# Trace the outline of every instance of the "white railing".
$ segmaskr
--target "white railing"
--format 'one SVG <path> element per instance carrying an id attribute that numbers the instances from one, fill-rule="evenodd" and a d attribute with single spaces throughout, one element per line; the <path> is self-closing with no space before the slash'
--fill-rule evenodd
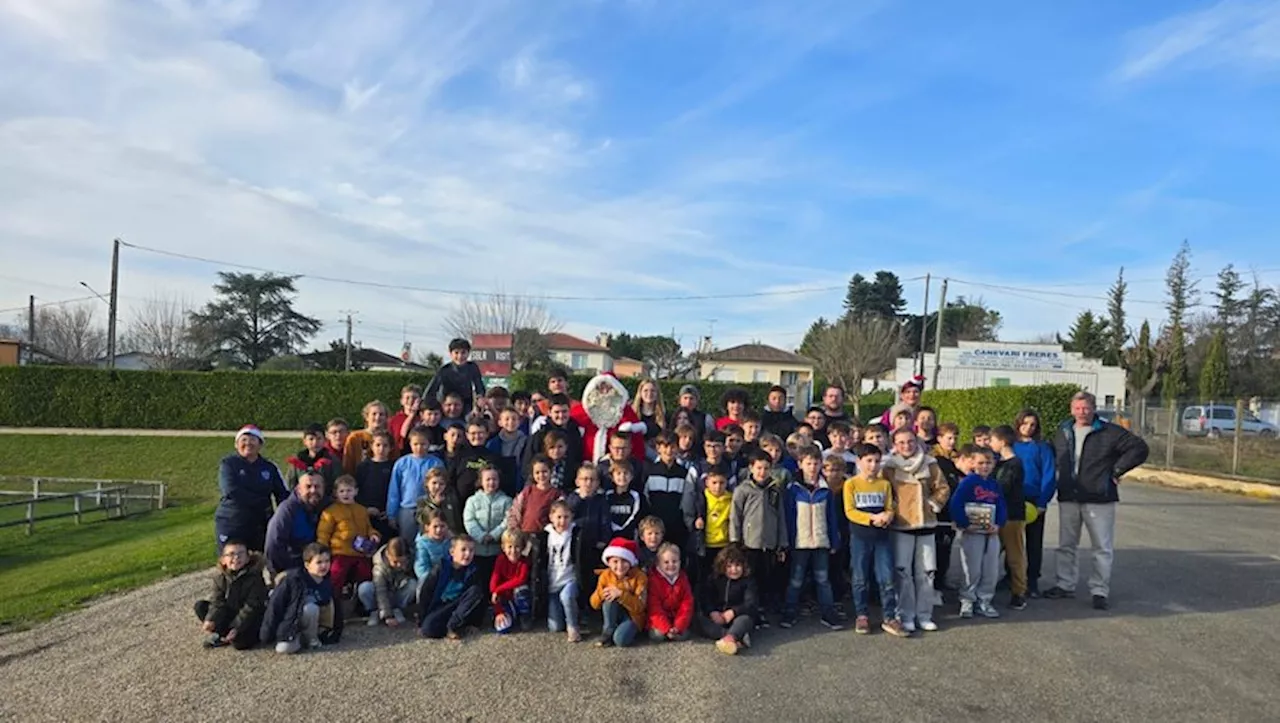
<path id="1" fill-rule="evenodd" d="M 0 528 L 25 525 L 27 534 L 33 534 L 36 522 L 74 517 L 78 525 L 86 514 L 104 513 L 107 519 L 127 517 L 165 507 L 165 483 L 137 480 L 92 480 L 46 477 L 0 476 L 0 501 L 6 497 L 21 497 L 22 499 L 0 502 Z M 68 502 L 72 509 L 66 509 Z"/>

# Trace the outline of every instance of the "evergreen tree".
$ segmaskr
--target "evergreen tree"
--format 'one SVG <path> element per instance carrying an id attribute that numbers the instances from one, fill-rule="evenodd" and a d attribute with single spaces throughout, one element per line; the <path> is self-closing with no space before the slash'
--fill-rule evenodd
<path id="1" fill-rule="evenodd" d="M 1163 376 L 1162 396 L 1165 401 L 1171 404 L 1175 403 L 1189 390 L 1185 335 L 1182 325 L 1177 325 L 1172 328 L 1169 339 L 1169 360 L 1167 373 Z"/>
<path id="2" fill-rule="evenodd" d="M 902 284 L 895 273 L 882 270 L 876 272 L 874 280 L 869 280 L 857 273 L 850 279 L 844 304 L 846 318 L 863 318 L 868 317 L 897 318 L 906 307 L 906 302 L 902 295 Z"/>
<path id="3" fill-rule="evenodd" d="M 320 320 L 297 313 L 293 308 L 296 276 L 280 276 L 269 273 L 258 275 L 251 273 L 219 272 L 220 281 L 213 286 L 219 297 L 208 303 L 203 310 L 190 313 L 191 336 L 214 357 L 225 360 L 229 363 L 255 369 L 268 359 L 280 355 L 294 353 L 322 327 Z"/>
<path id="4" fill-rule="evenodd" d="M 1224 329 L 1218 329 L 1214 334 L 1199 379 L 1200 402 L 1222 401 L 1228 397 L 1230 390 L 1230 375 L 1228 365 Z"/>
<path id="5" fill-rule="evenodd" d="M 1130 335 L 1127 326 L 1124 306 L 1127 295 L 1127 284 L 1124 279 L 1124 268 L 1121 266 L 1116 280 L 1111 287 L 1108 293 L 1108 329 L 1106 349 L 1102 357 L 1104 364 L 1115 366 L 1121 364 L 1123 352 Z"/>
<path id="6" fill-rule="evenodd" d="M 1099 359 L 1105 355 L 1110 338 L 1108 320 L 1095 316 L 1091 310 L 1085 310 L 1079 314 L 1069 333 L 1069 338 L 1064 342 L 1064 346 L 1067 350 L 1083 354 L 1086 358 Z"/>

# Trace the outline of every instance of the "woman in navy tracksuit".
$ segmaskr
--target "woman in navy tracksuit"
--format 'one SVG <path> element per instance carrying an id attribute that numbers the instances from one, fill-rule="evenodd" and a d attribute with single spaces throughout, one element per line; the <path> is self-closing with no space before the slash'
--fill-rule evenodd
<path id="1" fill-rule="evenodd" d="M 219 479 L 221 498 L 215 513 L 215 537 L 219 553 L 226 540 L 235 539 L 244 542 L 249 550 L 261 552 L 265 549 L 265 540 L 268 523 L 273 513 L 273 502 L 278 505 L 288 498 L 289 493 L 277 467 L 259 453 L 265 441 L 263 434 L 256 426 L 246 425 L 235 436 L 236 452 L 221 460 Z"/>

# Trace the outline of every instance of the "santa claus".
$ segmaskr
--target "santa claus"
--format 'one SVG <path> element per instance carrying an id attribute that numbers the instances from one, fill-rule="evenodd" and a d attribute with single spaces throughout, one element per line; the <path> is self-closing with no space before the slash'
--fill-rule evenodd
<path id="1" fill-rule="evenodd" d="M 629 394 L 624 386 L 612 372 L 604 372 L 592 378 L 585 387 L 580 405 L 574 405 L 571 411 L 571 417 L 582 429 L 585 461 L 598 462 L 607 456 L 608 440 L 615 432 L 629 433 L 631 437 L 631 456 L 640 462 L 645 459 L 644 437 L 647 427 L 629 403 Z"/>

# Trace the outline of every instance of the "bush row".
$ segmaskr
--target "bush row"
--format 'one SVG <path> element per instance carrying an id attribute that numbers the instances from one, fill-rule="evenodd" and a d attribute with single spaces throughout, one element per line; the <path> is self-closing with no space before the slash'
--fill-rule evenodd
<path id="1" fill-rule="evenodd" d="M 370 400 L 381 399 L 395 412 L 401 387 L 410 383 L 428 385 L 431 375 L 381 372 L 164 372 L 34 366 L 0 368 L 0 426 L 231 430 L 251 421 L 266 429 L 295 429 L 339 415 L 358 426 L 362 406 Z M 1037 387 L 1009 387 L 925 392 L 924 402 L 938 410 L 940 420 L 957 422 L 965 432 L 976 425 L 1010 423 L 1019 410 L 1028 406 L 1039 410 L 1048 426 L 1069 415 L 1069 399 L 1077 388 L 1067 385 Z M 700 381 L 703 410 L 718 412 L 724 392 L 735 386 L 747 391 L 753 408 L 763 409 L 769 384 L 736 384 Z M 530 391 L 547 387 L 545 373 L 515 372 L 511 379 L 513 389 Z M 875 420 L 888 405 L 884 394 L 863 400 L 862 418 Z M 682 381 L 659 381 L 659 386 L 668 410 L 676 405 Z M 570 377 L 570 395 L 578 399 L 590 377 Z M 634 395 L 638 380 L 628 379 L 623 382 Z"/>

